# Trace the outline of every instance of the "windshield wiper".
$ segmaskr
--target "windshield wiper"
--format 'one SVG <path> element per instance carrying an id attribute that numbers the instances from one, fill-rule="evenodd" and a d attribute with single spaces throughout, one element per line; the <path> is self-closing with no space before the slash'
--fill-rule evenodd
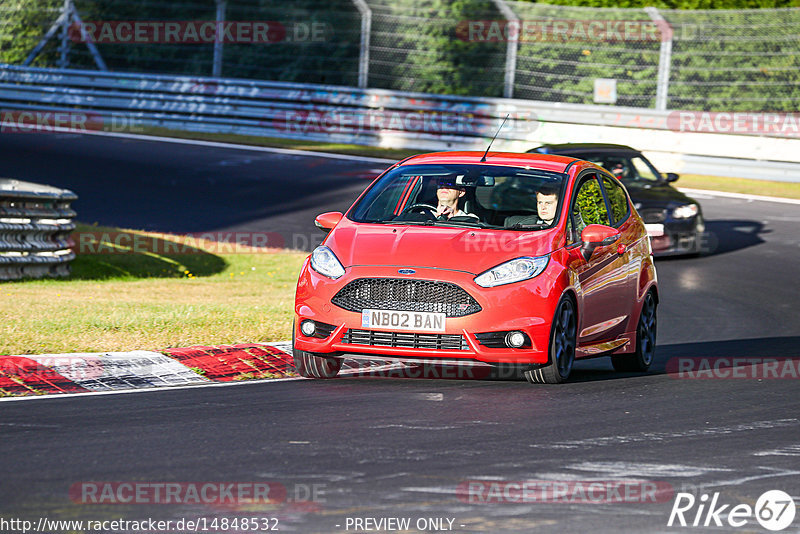
<path id="1" fill-rule="evenodd" d="M 478 221 L 464 221 L 442 220 L 435 220 L 436 226 L 453 226 L 458 227 L 481 228 L 490 228 L 494 226 Z"/>
<path id="2" fill-rule="evenodd" d="M 523 229 L 527 230 L 530 229 L 542 229 L 551 226 L 547 224 L 527 224 L 517 223 L 504 229 L 516 230 Z"/>
<path id="3" fill-rule="evenodd" d="M 436 221 L 432 219 L 427 220 L 423 221 L 415 220 L 406 220 L 399 219 L 395 220 L 388 220 L 370 221 L 371 223 L 376 224 L 383 224 L 406 225 L 433 226 Z"/>
<path id="4" fill-rule="evenodd" d="M 413 225 L 422 226 L 446 226 L 459 227 L 482 228 L 501 228 L 477 221 L 473 222 L 429 219 L 424 221 L 406 220 L 391 220 L 369 221 L 373 224 Z"/>

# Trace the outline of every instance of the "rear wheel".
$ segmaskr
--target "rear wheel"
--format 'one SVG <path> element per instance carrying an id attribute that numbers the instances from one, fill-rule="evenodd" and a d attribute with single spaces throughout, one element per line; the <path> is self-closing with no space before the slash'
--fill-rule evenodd
<path id="1" fill-rule="evenodd" d="M 622 371 L 644 372 L 648 370 L 654 359 L 656 345 L 657 323 L 657 304 L 653 291 L 649 291 L 645 297 L 637 328 L 636 351 L 631 354 L 612 355 L 612 364 L 615 370 Z"/>
<path id="2" fill-rule="evenodd" d="M 551 337 L 549 347 L 549 363 L 545 366 L 525 371 L 524 376 L 531 383 L 539 383 L 556 384 L 564 382 L 568 377 L 571 371 L 575 356 L 577 329 L 577 318 L 573 301 L 565 295 L 558 304 L 551 328 Z"/>
<path id="3" fill-rule="evenodd" d="M 333 357 L 322 356 L 294 348 L 294 327 L 293 329 L 292 352 L 296 371 L 300 376 L 308 378 L 314 378 L 327 379 L 336 377 L 342 365 L 342 359 Z"/>

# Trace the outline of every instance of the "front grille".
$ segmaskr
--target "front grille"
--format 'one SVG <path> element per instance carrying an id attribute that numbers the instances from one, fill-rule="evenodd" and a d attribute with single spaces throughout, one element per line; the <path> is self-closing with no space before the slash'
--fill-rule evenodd
<path id="1" fill-rule="evenodd" d="M 332 303 L 346 310 L 360 312 L 365 309 L 374 309 L 444 313 L 448 317 L 461 317 L 481 311 L 480 305 L 463 289 L 452 283 L 423 280 L 380 278 L 362 278 L 350 282 L 333 297 Z"/>
<path id="2" fill-rule="evenodd" d="M 666 209 L 656 208 L 648 208 L 646 209 L 639 210 L 639 213 L 645 223 L 659 223 L 663 222 L 666 218 Z"/>
<path id="3" fill-rule="evenodd" d="M 348 329 L 342 337 L 342 342 L 346 344 L 424 349 L 455 350 L 468 350 L 469 348 L 466 341 L 462 335 L 410 333 L 404 332 L 390 332 L 354 329 Z"/>

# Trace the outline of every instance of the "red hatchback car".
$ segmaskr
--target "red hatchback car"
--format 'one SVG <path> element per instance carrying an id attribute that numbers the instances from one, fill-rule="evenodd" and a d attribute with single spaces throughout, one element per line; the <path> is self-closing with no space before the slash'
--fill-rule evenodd
<path id="1" fill-rule="evenodd" d="M 314 222 L 330 233 L 304 263 L 296 290 L 293 352 L 297 372 L 305 377 L 332 378 L 339 372 L 343 358 L 468 365 L 515 366 L 531 383 L 559 383 L 567 380 L 575 359 L 610 356 L 616 370 L 646 371 L 654 358 L 656 339 L 657 278 L 648 234 L 624 187 L 612 174 L 589 162 L 562 156 L 512 153 L 446 152 L 414 156 L 392 166 L 371 184 L 344 215 L 337 212 L 320 214 Z"/>

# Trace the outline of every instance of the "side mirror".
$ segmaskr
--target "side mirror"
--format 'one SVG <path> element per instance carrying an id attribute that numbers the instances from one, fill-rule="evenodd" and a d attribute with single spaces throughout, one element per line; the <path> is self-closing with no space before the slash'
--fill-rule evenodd
<path id="1" fill-rule="evenodd" d="M 671 183 L 677 181 L 679 177 L 679 175 L 675 173 L 666 173 L 665 178 L 666 182 Z"/>
<path id="2" fill-rule="evenodd" d="M 327 233 L 332 229 L 339 223 L 343 216 L 342 212 L 328 212 L 320 214 L 316 217 L 314 223 L 316 227 L 326 232 Z"/>
<path id="3" fill-rule="evenodd" d="M 618 230 L 609 226 L 597 224 L 592 224 L 585 227 L 581 233 L 581 239 L 583 243 L 581 249 L 584 259 L 589 260 L 595 248 L 612 244 L 619 238 L 620 234 Z"/>

